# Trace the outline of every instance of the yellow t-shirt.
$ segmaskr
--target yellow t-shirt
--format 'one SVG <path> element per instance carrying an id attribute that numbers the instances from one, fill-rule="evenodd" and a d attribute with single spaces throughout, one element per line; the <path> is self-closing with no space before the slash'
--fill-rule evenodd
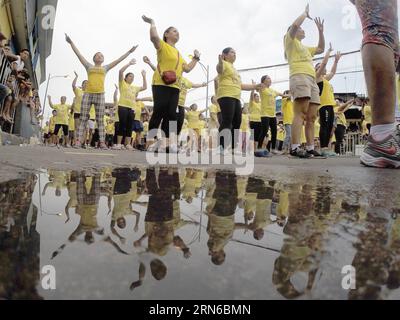
<path id="1" fill-rule="evenodd" d="M 278 92 L 271 88 L 266 88 L 260 91 L 261 103 L 261 117 L 265 117 L 274 118 L 276 117 L 276 97 L 280 95 L 279 94 Z"/>
<path id="2" fill-rule="evenodd" d="M 213 114 L 217 114 L 221 112 L 221 110 L 219 106 L 219 105 L 212 104 L 210 107 L 210 113 Z"/>
<path id="3" fill-rule="evenodd" d="M 106 124 L 105 130 L 107 135 L 114 135 L 115 133 L 115 127 L 113 122 L 109 122 L 107 123 L 106 121 L 105 125 Z"/>
<path id="4" fill-rule="evenodd" d="M 296 38 L 292 39 L 288 32 L 285 37 L 285 51 L 290 68 L 290 76 L 301 74 L 309 75 L 315 78 L 316 74 L 313 63 L 312 59 L 316 52 L 316 47 L 308 47 L 304 45 Z"/>
<path id="5" fill-rule="evenodd" d="M 305 131 L 305 127 L 303 125 L 302 129 L 301 140 L 301 144 L 306 144 L 307 142 Z"/>
<path id="6" fill-rule="evenodd" d="M 105 91 L 105 78 L 107 71 L 105 67 L 101 67 L 91 66 L 87 69 L 88 79 L 88 81 L 86 91 L 85 90 L 86 93 L 95 94 L 104 93 Z"/>
<path id="7" fill-rule="evenodd" d="M 282 105 L 283 121 L 284 125 L 292 125 L 294 117 L 294 114 L 293 103 L 290 98 L 284 98 L 282 101 Z"/>
<path id="8" fill-rule="evenodd" d="M 141 88 L 133 85 L 130 85 L 124 80 L 119 83 L 120 97 L 120 99 L 118 104 L 120 107 L 124 107 L 128 108 L 133 109 L 135 108 L 137 92 L 138 93 L 140 89 Z"/>
<path id="9" fill-rule="evenodd" d="M 186 98 L 188 90 L 193 88 L 193 83 L 191 82 L 187 79 L 183 77 L 182 78 L 180 86 L 180 92 L 179 101 L 178 105 L 184 107 L 186 102 Z"/>
<path id="10" fill-rule="evenodd" d="M 46 126 L 42 128 L 42 133 L 47 134 L 49 133 L 49 126 Z"/>
<path id="11" fill-rule="evenodd" d="M 148 133 L 149 129 L 149 121 L 148 123 L 147 121 L 143 123 L 144 130 L 143 133 L 145 135 Z"/>
<path id="12" fill-rule="evenodd" d="M 82 89 L 78 88 L 75 88 L 74 92 L 75 94 L 75 100 L 74 109 L 74 113 L 79 114 L 81 113 L 81 109 L 83 96 L 84 93 Z"/>
<path id="13" fill-rule="evenodd" d="M 69 131 L 75 131 L 75 122 L 74 115 L 69 114 L 69 119 L 68 123 Z"/>
<path id="14" fill-rule="evenodd" d="M 138 103 L 137 101 L 134 108 L 135 114 L 135 121 L 141 121 L 142 110 L 143 111 L 145 107 L 145 105 L 142 101 L 138 101 Z"/>
<path id="15" fill-rule="evenodd" d="M 176 88 L 180 90 L 180 85 L 183 72 L 183 65 L 187 63 L 183 58 L 177 49 L 165 42 L 166 41 L 160 40 L 160 48 L 157 52 L 157 57 L 159 68 L 157 68 L 154 74 L 153 79 L 153 85 L 160 86 L 167 86 Z M 177 82 L 171 85 L 166 85 L 163 81 L 160 74 L 159 69 L 160 69 L 162 73 L 168 71 L 175 71 L 177 76 Z M 179 64 L 178 61 L 178 54 L 179 56 Z M 178 69 L 176 67 L 178 63 Z"/>
<path id="16" fill-rule="evenodd" d="M 250 115 L 248 114 L 243 114 L 242 116 L 242 120 L 240 130 L 243 132 L 249 132 L 249 127 Z"/>
<path id="17" fill-rule="evenodd" d="M 335 109 L 335 114 L 337 118 L 337 123 L 338 125 L 342 125 L 346 127 L 347 129 L 347 120 L 344 113 L 337 113 L 338 108 L 340 108 L 340 106 L 336 106 Z"/>
<path id="18" fill-rule="evenodd" d="M 235 68 L 234 68 L 233 64 L 225 61 L 223 63 L 223 73 L 218 76 L 218 91 L 217 95 L 218 99 L 226 97 L 234 98 L 240 100 L 241 98 L 241 78 L 239 74 Z"/>
<path id="19" fill-rule="evenodd" d="M 278 129 L 277 140 L 280 141 L 284 141 L 285 139 L 285 130 L 283 129 Z"/>
<path id="20" fill-rule="evenodd" d="M 250 121 L 253 122 L 261 122 L 261 103 L 256 103 L 255 101 L 251 101 L 249 105 Z"/>
<path id="21" fill-rule="evenodd" d="M 336 103 L 334 95 L 334 91 L 333 87 L 328 80 L 324 79 L 323 80 L 323 88 L 321 96 L 321 107 L 328 106 L 334 106 L 337 104 Z"/>
<path id="22" fill-rule="evenodd" d="M 55 124 L 58 125 L 68 125 L 69 113 L 71 106 L 66 104 L 60 105 L 62 104 L 57 104 L 59 105 L 53 105 L 53 109 L 57 111 L 57 115 L 55 118 Z"/>
<path id="23" fill-rule="evenodd" d="M 318 120 L 315 122 L 314 131 L 315 129 L 314 134 L 315 138 L 319 138 L 320 136 L 320 123 Z"/>
<path id="24" fill-rule="evenodd" d="M 52 116 L 49 121 L 49 129 L 50 133 L 54 133 L 55 127 L 56 121 L 55 123 L 55 118 L 56 117 Z"/>
<path id="25" fill-rule="evenodd" d="M 137 135 L 136 132 L 133 131 L 132 133 L 132 137 L 131 135 L 132 140 L 135 140 Z"/>
<path id="26" fill-rule="evenodd" d="M 199 115 L 200 117 L 200 112 L 191 110 L 191 111 L 186 112 L 186 116 L 188 121 L 188 127 L 191 129 L 200 129 L 200 122 Z"/>
<path id="27" fill-rule="evenodd" d="M 372 113 L 371 106 L 367 105 L 364 108 L 364 115 L 366 124 L 372 124 Z"/>
<path id="28" fill-rule="evenodd" d="M 96 119 L 96 113 L 94 105 L 92 105 L 89 113 L 89 119 L 95 121 Z"/>

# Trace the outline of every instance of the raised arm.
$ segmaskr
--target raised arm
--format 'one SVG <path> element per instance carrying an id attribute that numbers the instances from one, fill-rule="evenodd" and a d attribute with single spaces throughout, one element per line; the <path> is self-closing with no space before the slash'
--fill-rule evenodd
<path id="1" fill-rule="evenodd" d="M 52 100 L 50 95 L 48 95 L 49 106 L 53 109 L 54 109 L 54 104 L 53 106 Z"/>
<path id="2" fill-rule="evenodd" d="M 134 59 L 132 59 L 128 64 L 122 67 L 119 71 L 119 82 L 125 81 L 124 80 L 124 74 L 127 69 L 131 66 L 132 66 L 136 64 L 136 60 Z"/>
<path id="3" fill-rule="evenodd" d="M 72 84 L 72 85 L 73 90 L 74 94 L 77 87 L 77 85 L 78 75 L 76 71 L 74 71 L 75 77 Z"/>
<path id="4" fill-rule="evenodd" d="M 193 88 L 195 89 L 205 87 L 207 86 L 207 83 L 204 83 L 200 84 L 193 84 L 192 87 Z"/>
<path id="5" fill-rule="evenodd" d="M 316 73 L 316 76 L 317 82 L 321 82 L 322 80 L 322 74 L 327 65 L 331 54 L 333 50 L 332 45 L 330 42 L 330 46 L 327 52 Z"/>
<path id="6" fill-rule="evenodd" d="M 184 64 L 183 67 L 183 71 L 187 73 L 190 73 L 194 68 L 200 60 L 200 54 L 198 50 L 196 50 L 195 49 L 194 54 L 192 61 L 188 64 Z"/>
<path id="7" fill-rule="evenodd" d="M 158 50 L 161 48 L 161 40 L 158 33 L 154 20 L 144 15 L 142 17 L 143 21 L 151 25 L 150 30 L 150 39 L 157 51 Z"/>
<path id="8" fill-rule="evenodd" d="M 255 90 L 252 90 L 250 94 L 250 103 L 253 102 L 254 102 L 255 98 L 254 100 Z M 252 84 L 255 85 L 256 85 L 255 81 L 253 80 L 252 79 Z"/>
<path id="9" fill-rule="evenodd" d="M 325 45 L 324 26 L 324 20 L 319 19 L 321 18 L 317 18 L 314 20 L 318 29 L 319 33 L 319 41 L 318 46 L 316 52 L 316 54 L 322 54 L 325 50 Z"/>
<path id="10" fill-rule="evenodd" d="M 148 57 L 146 56 L 144 56 L 143 59 L 144 62 L 150 66 L 150 68 L 154 71 L 156 71 L 156 66 L 153 64 L 152 63 Z"/>
<path id="11" fill-rule="evenodd" d="M 337 52 L 335 56 L 335 60 L 332 68 L 331 71 L 325 78 L 329 81 L 336 75 L 337 69 L 338 64 L 342 56 L 340 52 Z"/>
<path id="12" fill-rule="evenodd" d="M 86 69 L 90 67 L 90 63 L 85 59 L 76 46 L 73 42 L 71 38 L 66 34 L 65 35 L 67 43 L 69 43 L 72 49 L 82 64 L 85 68 Z"/>
<path id="13" fill-rule="evenodd" d="M 243 91 L 250 91 L 261 90 L 265 88 L 265 85 L 261 84 L 242 84 L 241 87 Z"/>
<path id="14" fill-rule="evenodd" d="M 142 75 L 143 83 L 142 87 L 140 88 L 140 92 L 142 91 L 146 91 L 148 87 L 147 83 L 146 72 L 145 70 L 142 70 L 141 75 Z"/>
<path id="15" fill-rule="evenodd" d="M 119 101 L 118 97 L 119 89 L 117 85 L 115 85 L 115 88 L 117 89 L 115 89 L 113 98 L 114 102 L 114 106 L 117 106 Z"/>
<path id="16" fill-rule="evenodd" d="M 122 62 L 124 60 L 137 49 L 138 46 L 134 46 L 127 52 L 119 58 L 108 65 L 106 67 L 107 71 L 111 70 L 112 69 Z"/>
<path id="17" fill-rule="evenodd" d="M 337 111 L 336 113 L 338 114 L 343 113 L 344 113 L 354 104 L 355 100 L 356 99 L 353 99 L 344 104 L 340 105 L 340 106 Z"/>
<path id="18" fill-rule="evenodd" d="M 301 26 L 307 18 L 311 19 L 309 12 L 309 3 L 306 7 L 305 11 L 302 15 L 297 18 L 291 26 L 289 30 L 289 35 L 293 40 L 296 36 L 297 32 Z"/>

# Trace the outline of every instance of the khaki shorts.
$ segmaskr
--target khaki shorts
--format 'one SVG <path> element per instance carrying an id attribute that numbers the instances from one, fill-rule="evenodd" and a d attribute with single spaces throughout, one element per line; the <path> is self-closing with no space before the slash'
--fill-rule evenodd
<path id="1" fill-rule="evenodd" d="M 294 100 L 302 98 L 310 98 L 310 103 L 316 104 L 320 105 L 320 91 L 315 79 L 312 76 L 303 74 L 297 74 L 290 77 L 290 90 Z"/>

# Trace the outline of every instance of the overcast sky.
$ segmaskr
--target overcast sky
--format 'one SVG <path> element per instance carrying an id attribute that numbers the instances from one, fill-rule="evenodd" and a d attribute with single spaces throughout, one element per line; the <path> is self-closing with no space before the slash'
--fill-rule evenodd
<path id="1" fill-rule="evenodd" d="M 168 26 L 176 26 L 180 32 L 180 42 L 176 45 L 187 60 L 195 48 L 202 52 L 202 64 L 210 65 L 211 77 L 216 77 L 215 67 L 218 61 L 218 55 L 226 47 L 231 46 L 237 50 L 237 69 L 284 63 L 283 50 L 283 36 L 290 25 L 304 10 L 305 6 L 309 1 L 312 17 L 320 16 L 325 19 L 325 32 L 327 43 L 332 42 L 335 50 L 346 52 L 360 49 L 361 38 L 361 27 L 356 13 L 348 15 L 348 9 L 352 7 L 348 0 L 299 0 L 232 0 L 228 1 L 208 0 L 196 1 L 166 0 L 59 0 L 55 25 L 52 54 L 47 61 L 47 71 L 53 75 L 70 75 L 69 79 L 53 79 L 50 84 L 49 92 L 55 102 L 59 101 L 60 96 L 65 95 L 71 104 L 73 96 L 71 85 L 74 69 L 80 76 L 80 81 L 87 79 L 85 71 L 65 40 L 64 33 L 68 33 L 82 53 L 89 61 L 96 51 L 104 52 L 106 64 L 120 56 L 133 46 L 138 44 L 139 48 L 130 58 L 137 58 L 138 64 L 130 69 L 136 76 L 136 84 L 141 84 L 140 70 L 146 69 L 149 89 L 143 96 L 151 96 L 152 71 L 141 61 L 144 55 L 149 56 L 152 61 L 156 61 L 156 52 L 149 39 L 149 25 L 142 21 L 141 16 L 145 14 L 155 19 L 160 36 Z M 288 89 L 288 74 L 288 68 L 281 68 L 242 73 L 243 82 L 259 81 L 262 75 L 269 74 L 276 83 L 272 85 L 275 89 L 283 91 Z M 364 75 L 360 74 L 338 75 L 332 82 L 336 92 L 352 92 L 365 93 Z M 339 71 L 362 70 L 360 54 L 345 57 L 339 66 Z M 303 26 L 306 31 L 305 45 L 314 45 L 318 44 L 318 34 L 315 24 L 308 19 Z M 118 67 L 107 74 L 106 89 L 106 99 L 111 103 L 114 90 L 113 84 L 118 82 Z M 187 104 L 197 102 L 201 109 L 205 104 L 206 92 L 204 88 L 188 93 Z M 186 77 L 195 83 L 205 82 L 205 74 L 199 66 Z M 41 100 L 44 100 L 45 82 L 41 87 Z M 242 99 L 248 100 L 249 93 L 243 93 Z M 209 89 L 214 93 L 213 84 Z M 357 23 L 352 25 L 352 18 Z"/>

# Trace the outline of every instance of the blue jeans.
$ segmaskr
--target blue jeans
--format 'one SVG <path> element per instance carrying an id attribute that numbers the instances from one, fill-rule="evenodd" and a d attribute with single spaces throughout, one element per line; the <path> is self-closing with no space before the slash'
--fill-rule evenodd
<path id="1" fill-rule="evenodd" d="M 291 131 L 292 126 L 290 124 L 286 124 L 285 126 L 286 136 L 285 141 L 284 139 L 283 149 L 289 149 L 291 146 Z"/>
<path id="2" fill-rule="evenodd" d="M 0 107 L 2 106 L 3 102 L 6 97 L 8 93 L 8 88 L 5 86 L 1 84 L 0 85 Z"/>

